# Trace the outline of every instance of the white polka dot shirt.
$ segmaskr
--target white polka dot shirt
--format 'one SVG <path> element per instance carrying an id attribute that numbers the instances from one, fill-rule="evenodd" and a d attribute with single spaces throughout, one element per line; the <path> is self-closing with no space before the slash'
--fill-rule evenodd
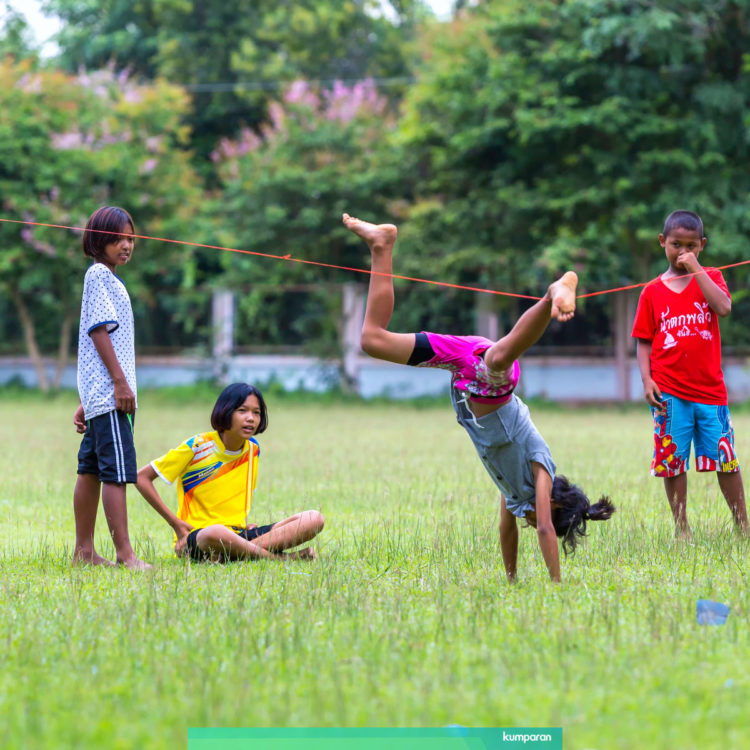
<path id="1" fill-rule="evenodd" d="M 134 345 L 134 323 L 130 298 L 123 282 L 104 264 L 95 262 L 85 274 L 80 318 L 78 352 L 78 389 L 86 420 L 115 409 L 114 383 L 90 336 L 91 331 L 104 324 L 111 339 L 116 356 L 130 387 L 137 400 Z"/>

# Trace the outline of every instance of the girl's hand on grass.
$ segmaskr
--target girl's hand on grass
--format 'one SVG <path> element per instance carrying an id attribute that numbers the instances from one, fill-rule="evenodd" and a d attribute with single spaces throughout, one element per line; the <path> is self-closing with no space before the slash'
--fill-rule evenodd
<path id="1" fill-rule="evenodd" d="M 175 545 L 175 553 L 179 556 L 184 556 L 186 553 L 186 548 L 187 538 L 189 534 L 194 528 L 192 525 L 185 521 L 180 520 L 174 528 L 177 537 L 177 541 Z"/>

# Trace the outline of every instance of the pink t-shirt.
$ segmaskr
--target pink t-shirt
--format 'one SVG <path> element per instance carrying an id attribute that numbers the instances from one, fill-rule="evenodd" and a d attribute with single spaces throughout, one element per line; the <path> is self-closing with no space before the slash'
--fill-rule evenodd
<path id="1" fill-rule="evenodd" d="M 470 399 L 480 402 L 498 403 L 508 399 L 519 381 L 520 367 L 517 361 L 503 373 L 491 372 L 484 361 L 483 353 L 496 342 L 480 336 L 458 336 L 425 332 L 436 356 L 416 366 L 445 369 L 453 372 L 452 385 L 458 390 L 468 393 Z"/>
<path id="2" fill-rule="evenodd" d="M 727 405 L 727 393 L 721 363 L 721 342 L 717 315 L 708 304 L 695 277 L 691 278 L 684 290 L 678 293 L 659 277 L 644 287 L 640 297 L 631 335 L 635 338 L 651 341 L 651 373 L 653 379 L 661 390 L 683 399 L 704 404 Z M 703 269 L 722 291 L 730 295 L 722 273 L 714 268 Z"/>

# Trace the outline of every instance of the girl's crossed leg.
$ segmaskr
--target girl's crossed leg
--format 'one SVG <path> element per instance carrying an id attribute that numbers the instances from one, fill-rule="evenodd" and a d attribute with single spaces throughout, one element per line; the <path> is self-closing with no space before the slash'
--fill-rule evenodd
<path id="1" fill-rule="evenodd" d="M 308 510 L 294 515 L 274 524 L 269 531 L 248 541 L 230 528 L 217 524 L 200 529 L 196 535 L 196 546 L 208 557 L 215 560 L 228 559 L 232 560 L 265 558 L 304 559 L 312 560 L 317 557 L 311 547 L 284 554 L 284 551 L 309 541 L 322 531 L 324 524 L 324 516 L 316 510 Z"/>

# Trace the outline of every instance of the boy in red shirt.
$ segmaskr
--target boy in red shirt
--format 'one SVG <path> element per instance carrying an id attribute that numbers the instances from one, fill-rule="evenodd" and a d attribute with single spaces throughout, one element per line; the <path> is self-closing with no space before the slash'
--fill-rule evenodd
<path id="1" fill-rule="evenodd" d="M 668 269 L 644 288 L 640 297 L 632 332 L 637 341 L 637 357 L 643 383 L 645 400 L 649 403 L 654 421 L 655 448 L 650 474 L 664 478 L 666 494 L 675 520 L 677 538 L 690 540 L 691 533 L 686 514 L 688 468 L 691 442 L 694 446 L 697 471 L 716 471 L 719 484 L 737 527 L 744 534 L 748 534 L 748 521 L 743 483 L 734 447 L 734 435 L 721 364 L 721 347 L 718 317 L 728 316 L 731 310 L 731 297 L 720 270 L 701 267 L 697 257 L 706 244 L 701 217 L 691 211 L 675 211 L 668 216 L 659 239 L 669 263 Z"/>

